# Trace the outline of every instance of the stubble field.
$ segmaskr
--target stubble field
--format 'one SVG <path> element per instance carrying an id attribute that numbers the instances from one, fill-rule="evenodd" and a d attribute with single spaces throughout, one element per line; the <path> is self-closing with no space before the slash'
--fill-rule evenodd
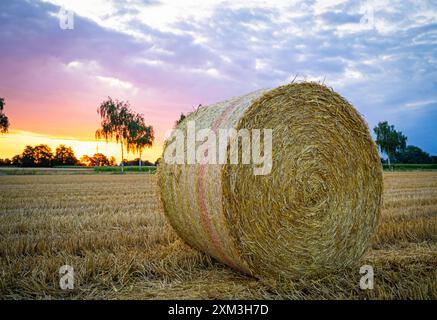
<path id="1" fill-rule="evenodd" d="M 234 271 L 185 245 L 166 222 L 159 198 L 155 175 L 145 174 L 120 175 L 106 174 L 70 175 L 0 176 L 0 298 L 5 299 L 130 299 L 307 299 L 437 299 L 437 172 L 407 172 L 403 173 L 384 173 L 385 192 L 382 221 L 371 248 L 359 265 L 369 264 L 374 267 L 375 281 L 374 290 L 361 290 L 359 267 L 340 271 L 317 278 L 296 280 L 283 289 L 272 289 L 257 280 Z M 62 290 L 59 286 L 59 268 L 66 264 L 74 267 L 75 281 L 73 290 Z"/>

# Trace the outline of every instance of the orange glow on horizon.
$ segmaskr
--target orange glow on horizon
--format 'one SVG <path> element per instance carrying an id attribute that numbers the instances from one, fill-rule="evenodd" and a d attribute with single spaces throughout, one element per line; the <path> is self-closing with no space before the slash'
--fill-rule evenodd
<path id="1" fill-rule="evenodd" d="M 11 131 L 7 134 L 0 135 L 0 158 L 8 158 L 10 159 L 17 154 L 21 154 L 25 147 L 28 145 L 34 146 L 40 144 L 46 144 L 55 152 L 57 146 L 61 144 L 72 147 L 75 154 L 79 160 L 84 154 L 91 156 L 98 152 L 103 154 L 109 158 L 114 155 L 118 164 L 121 160 L 121 145 L 114 142 L 99 141 L 90 139 L 84 139 L 72 137 L 60 137 L 20 130 L 9 130 Z M 153 162 L 162 155 L 162 143 L 159 141 L 155 141 L 153 147 L 144 149 L 140 158 Z M 131 160 L 139 157 L 138 154 L 127 153 L 125 149 L 124 154 L 125 159 Z"/>

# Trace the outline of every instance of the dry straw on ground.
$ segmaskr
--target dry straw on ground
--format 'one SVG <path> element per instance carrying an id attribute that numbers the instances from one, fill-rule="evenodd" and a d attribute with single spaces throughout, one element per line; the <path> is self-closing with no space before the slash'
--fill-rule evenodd
<path id="1" fill-rule="evenodd" d="M 222 128 L 273 129 L 273 168 L 269 175 L 253 175 L 253 165 L 167 164 L 164 160 L 159 169 L 159 185 L 166 215 L 176 231 L 187 243 L 236 269 L 252 275 L 271 283 L 306 276 L 311 276 L 353 266 L 367 249 L 379 221 L 382 189 L 382 171 L 376 147 L 361 116 L 345 99 L 325 86 L 317 83 L 294 83 L 268 91 L 260 91 L 200 109 L 188 116 L 177 128 L 185 130 L 188 121 L 195 120 L 196 129 L 211 128 L 215 131 Z"/>
<path id="2" fill-rule="evenodd" d="M 385 173 L 384 178 L 384 200 L 381 222 L 371 248 L 360 261 L 360 265 L 368 264 L 375 268 L 374 290 L 361 290 L 359 268 L 349 268 L 340 272 L 290 282 L 289 287 L 280 291 L 233 270 L 184 244 L 165 219 L 157 185 L 157 176 L 148 174 L 24 175 L 14 176 L 4 175 L 0 168 L 0 299 L 246 299 L 437 299 L 437 172 Z M 75 268 L 75 289 L 66 291 L 59 287 L 59 268 L 66 263 Z"/>

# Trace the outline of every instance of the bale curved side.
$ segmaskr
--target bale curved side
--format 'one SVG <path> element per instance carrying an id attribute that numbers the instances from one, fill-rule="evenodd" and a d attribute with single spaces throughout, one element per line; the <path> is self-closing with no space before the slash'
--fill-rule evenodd
<path id="1" fill-rule="evenodd" d="M 226 223 L 222 205 L 221 171 L 224 165 L 176 164 L 167 164 L 163 155 L 162 162 L 158 167 L 159 183 L 165 213 L 171 224 L 182 239 L 192 246 L 212 256 L 218 260 L 232 267 L 245 273 L 252 274 L 246 262 L 241 259 L 241 254 L 235 245 Z M 260 90 L 255 92 L 206 107 L 201 108 L 187 116 L 176 128 L 187 134 L 187 124 L 191 121 L 195 121 L 196 132 L 206 127 L 215 131 L 226 128 L 233 128 L 240 117 L 250 106 L 255 99 L 262 95 L 265 90 Z M 174 132 L 165 143 L 164 150 L 175 137 Z M 186 142 L 183 154 L 187 155 Z M 202 143 L 198 142 L 196 148 Z"/>

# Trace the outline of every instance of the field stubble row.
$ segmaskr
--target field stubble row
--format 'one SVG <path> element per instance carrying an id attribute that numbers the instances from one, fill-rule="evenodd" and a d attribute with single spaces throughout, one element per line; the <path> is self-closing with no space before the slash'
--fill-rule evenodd
<path id="1" fill-rule="evenodd" d="M 0 177 L 0 297 L 8 299 L 33 298 L 113 298 L 118 299 L 175 298 L 310 299 L 316 298 L 337 299 L 397 299 L 402 298 L 437 299 L 437 172 L 417 172 L 413 173 L 384 173 L 385 192 L 382 220 L 371 249 L 359 263 L 373 265 L 375 273 L 375 289 L 361 290 L 358 284 L 361 276 L 357 269 L 344 270 L 318 278 L 296 280 L 286 287 L 274 290 L 255 279 L 238 273 L 185 245 L 177 236 L 165 220 L 154 175 L 77 175 L 9 176 Z M 73 265 L 75 272 L 75 290 L 66 291 L 59 289 L 59 267 L 65 264 Z"/>

